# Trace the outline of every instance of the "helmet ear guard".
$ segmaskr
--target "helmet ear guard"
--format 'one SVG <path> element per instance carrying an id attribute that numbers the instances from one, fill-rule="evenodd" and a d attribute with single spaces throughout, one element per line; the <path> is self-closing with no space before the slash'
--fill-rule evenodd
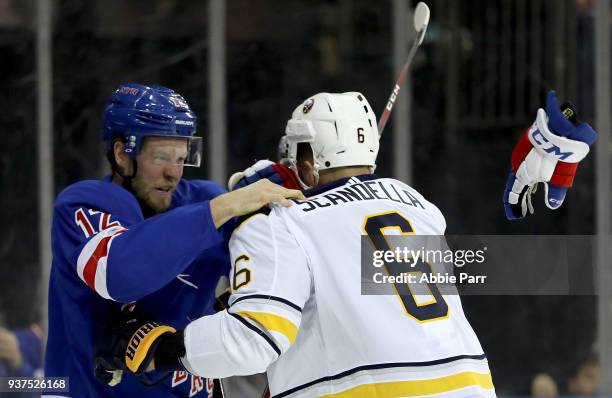
<path id="1" fill-rule="evenodd" d="M 285 135 L 287 144 L 287 156 L 290 161 L 297 161 L 297 148 L 299 143 L 314 143 L 317 133 L 313 126 L 311 121 L 308 120 L 292 119 L 287 122 Z M 314 151 L 313 156 L 314 158 Z"/>
<path id="2" fill-rule="evenodd" d="M 288 164 L 288 157 L 289 147 L 287 142 L 287 138 L 284 134 L 280 139 L 278 145 L 277 155 L 278 163 L 286 165 Z"/>
<path id="3" fill-rule="evenodd" d="M 369 166 L 374 169 L 379 146 L 377 124 L 375 115 L 366 99 L 362 94 L 355 92 L 348 92 L 339 94 L 319 93 L 305 101 L 294 110 L 292 117 L 287 123 L 284 140 L 287 150 L 287 156 L 286 161 L 297 174 L 297 144 L 302 143 L 307 143 L 312 147 L 315 178 L 320 170 L 342 167 L 357 166 Z"/>
<path id="4" fill-rule="evenodd" d="M 315 140 L 317 133 L 310 120 L 290 119 L 287 124 L 284 138 L 287 149 L 287 157 L 286 159 L 288 167 L 294 172 L 302 189 L 308 189 L 310 187 L 302 181 L 297 168 L 298 146 L 301 143 L 310 145 L 312 151 L 312 144 Z M 316 161 L 313 165 L 313 172 L 315 180 L 315 185 L 317 185 L 319 177 L 319 167 Z M 313 152 L 313 160 L 314 158 L 314 150 Z"/>

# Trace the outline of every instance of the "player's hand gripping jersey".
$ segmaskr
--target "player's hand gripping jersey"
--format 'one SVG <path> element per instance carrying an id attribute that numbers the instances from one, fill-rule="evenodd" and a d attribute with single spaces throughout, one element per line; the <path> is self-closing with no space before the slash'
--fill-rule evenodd
<path id="1" fill-rule="evenodd" d="M 361 294 L 360 250 L 361 234 L 389 233 L 393 230 L 424 235 L 444 235 L 445 221 L 440 211 L 412 188 L 396 180 L 364 175 L 334 182 L 306 192 L 310 198 L 287 209 L 275 208 L 268 214 L 259 213 L 244 221 L 234 233 L 230 245 L 233 268 L 230 277 L 233 291 L 229 310 L 191 322 L 185 330 L 186 355 L 182 363 L 193 373 L 214 377 L 267 371 L 272 397 L 379 397 L 442 396 L 448 397 L 495 396 L 487 360 L 474 332 L 465 317 L 458 295 L 447 296 L 420 307 L 417 315 L 409 297 Z"/>

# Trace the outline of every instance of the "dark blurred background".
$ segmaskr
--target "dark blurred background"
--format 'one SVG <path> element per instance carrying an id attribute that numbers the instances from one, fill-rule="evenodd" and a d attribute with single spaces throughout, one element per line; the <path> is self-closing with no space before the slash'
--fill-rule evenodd
<path id="1" fill-rule="evenodd" d="M 595 160 L 591 155 L 581 164 L 575 184 L 562 208 L 554 212 L 547 210 L 539 193 L 536 214 L 525 222 L 506 222 L 501 198 L 510 163 L 511 150 L 521 133 L 533 122 L 537 108 L 544 105 L 546 91 L 554 88 L 562 99 L 571 99 L 585 121 L 594 122 L 594 1 L 571 0 L 429 0 L 432 16 L 426 40 L 416 57 L 403 98 L 410 97 L 409 131 L 411 146 L 403 154 L 411 166 L 410 183 L 444 212 L 450 234 L 595 234 Z M 226 174 L 249 167 L 256 159 L 275 157 L 278 140 L 294 107 L 316 92 L 360 91 L 366 95 L 375 111 L 382 111 L 397 75 L 393 70 L 393 20 L 396 1 L 334 0 L 233 0 L 225 2 Z M 120 82 L 132 81 L 169 86 L 183 95 L 199 116 L 199 135 L 210 142 L 210 1 L 144 0 L 54 0 L 52 4 L 52 99 L 53 195 L 77 180 L 102 177 L 108 171 L 100 143 L 100 118 L 104 101 Z M 5 225 L 0 234 L 0 324 L 14 330 L 44 321 L 40 257 L 37 146 L 37 71 L 36 62 L 37 2 L 33 0 L 0 0 L 0 126 L 5 144 L 0 146 L 1 177 L 0 218 Z M 474 296 L 463 298 L 465 310 L 488 355 L 499 395 L 530 395 L 533 377 L 546 372 L 557 384 L 560 393 L 571 393 L 566 384 L 596 348 L 597 296 Z M 397 176 L 393 150 L 398 132 L 390 122 L 382 138 L 377 171 L 380 176 Z M 221 179 L 204 167 L 186 172 L 188 177 Z M 209 150 L 205 156 L 213 163 L 219 154 Z M 409 38 L 413 34 L 410 22 L 405 28 Z M 406 1 L 408 11 L 417 3 Z"/>

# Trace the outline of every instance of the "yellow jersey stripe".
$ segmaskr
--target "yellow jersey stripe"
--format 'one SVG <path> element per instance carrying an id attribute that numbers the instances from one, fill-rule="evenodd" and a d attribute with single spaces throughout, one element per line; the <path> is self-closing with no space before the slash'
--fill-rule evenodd
<path id="1" fill-rule="evenodd" d="M 266 329 L 276 331 L 284 335 L 289 341 L 292 346 L 297 336 L 298 328 L 294 323 L 283 317 L 274 314 L 259 312 L 244 311 L 242 312 L 237 312 L 236 314 L 250 319 L 255 321 L 261 325 Z"/>
<path id="2" fill-rule="evenodd" d="M 434 379 L 390 382 L 375 383 L 360 385 L 338 393 L 319 396 L 322 398 L 350 398 L 365 397 L 386 398 L 407 397 L 438 394 L 472 386 L 478 386 L 484 389 L 493 389 L 494 387 L 490 373 L 484 374 L 473 372 L 463 372 L 457 374 Z"/>

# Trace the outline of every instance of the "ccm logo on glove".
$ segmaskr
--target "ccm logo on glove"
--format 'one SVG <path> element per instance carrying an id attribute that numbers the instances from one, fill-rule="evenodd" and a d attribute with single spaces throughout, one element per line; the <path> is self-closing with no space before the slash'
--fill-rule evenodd
<path id="1" fill-rule="evenodd" d="M 572 155 L 574 152 L 562 152 L 559 147 L 549 142 L 546 138 L 540 131 L 536 129 L 537 130 L 532 130 L 531 136 L 534 146 L 539 146 L 543 150 L 548 153 L 552 153 L 556 156 L 563 160 Z"/>

